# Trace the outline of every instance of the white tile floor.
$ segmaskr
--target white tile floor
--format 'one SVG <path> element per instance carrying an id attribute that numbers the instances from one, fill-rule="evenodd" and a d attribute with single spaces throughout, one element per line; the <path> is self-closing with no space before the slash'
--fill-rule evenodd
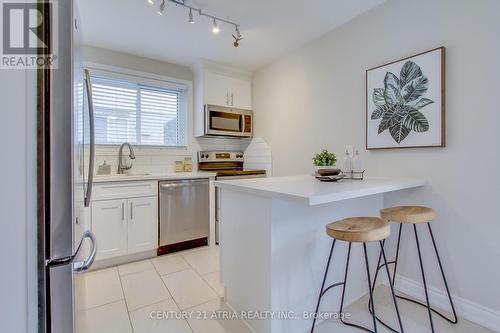
<path id="1" fill-rule="evenodd" d="M 211 313 L 219 311 L 230 311 L 223 301 L 223 289 L 219 282 L 219 259 L 218 248 L 210 248 L 206 247 L 92 272 L 79 275 L 77 281 L 77 316 L 76 321 L 77 333 L 252 333 L 240 320 L 210 318 Z M 407 302 L 399 301 L 405 332 L 410 333 L 430 332 L 429 324 L 426 310 Z M 380 287 L 376 290 L 376 310 L 380 317 L 386 319 L 393 327 L 397 327 L 392 302 L 388 288 Z M 461 319 L 458 325 L 453 325 L 435 316 L 434 324 L 437 332 L 473 333 L 491 333 L 493 332 Z M 351 321 L 372 328 L 371 316 L 367 310 L 367 295 L 344 310 L 352 315 Z M 357 329 L 342 325 L 338 321 L 330 320 L 318 324 L 315 333 L 343 332 L 361 332 Z M 195 315 L 193 317 L 181 317 L 181 310 Z M 390 331 L 379 325 L 378 332 L 385 333 Z M 200 313 L 209 318 L 199 318 Z"/>
<path id="2" fill-rule="evenodd" d="M 218 247 L 213 248 L 205 247 L 123 265 L 78 275 L 76 286 L 77 304 L 76 325 L 77 333 L 215 333 L 251 333 L 240 320 L 199 319 L 197 313 L 209 314 L 215 311 L 230 311 L 222 300 L 224 292 L 219 280 L 219 256 Z M 196 317 L 180 317 L 181 311 L 187 311 Z"/>

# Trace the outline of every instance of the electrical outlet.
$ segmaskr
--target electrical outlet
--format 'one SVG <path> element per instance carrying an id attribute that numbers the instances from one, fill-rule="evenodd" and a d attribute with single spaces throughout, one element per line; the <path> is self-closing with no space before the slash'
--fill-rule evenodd
<path id="1" fill-rule="evenodd" d="M 348 145 L 345 147 L 345 151 L 343 152 L 347 151 L 351 157 L 354 155 L 354 149 L 352 145 Z"/>

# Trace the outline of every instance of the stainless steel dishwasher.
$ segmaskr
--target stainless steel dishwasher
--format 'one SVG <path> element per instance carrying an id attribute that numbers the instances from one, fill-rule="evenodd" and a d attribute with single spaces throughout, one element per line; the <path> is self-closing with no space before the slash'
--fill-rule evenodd
<path id="1" fill-rule="evenodd" d="M 209 209 L 209 179 L 189 179 L 187 180 L 163 181 L 159 182 L 159 242 L 158 255 L 178 251 L 208 244 L 210 214 Z"/>

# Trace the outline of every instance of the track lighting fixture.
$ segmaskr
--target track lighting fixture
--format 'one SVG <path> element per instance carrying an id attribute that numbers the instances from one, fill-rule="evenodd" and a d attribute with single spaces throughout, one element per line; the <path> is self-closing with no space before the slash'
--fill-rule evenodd
<path id="1" fill-rule="evenodd" d="M 192 10 L 192 8 L 189 8 L 189 23 L 193 24 L 195 23 L 194 20 Z"/>
<path id="2" fill-rule="evenodd" d="M 159 7 L 159 10 L 156 12 L 160 15 L 163 15 L 164 14 L 165 6 L 165 0 L 162 0 L 162 2 Z"/>
<path id="3" fill-rule="evenodd" d="M 167 1 L 179 6 L 189 9 L 188 21 L 191 25 L 195 23 L 193 13 L 193 11 L 198 12 L 199 16 L 207 17 L 213 20 L 212 27 L 212 33 L 217 34 L 221 31 L 219 23 L 224 23 L 235 27 L 235 34 L 232 35 L 234 39 L 233 46 L 238 47 L 240 42 L 243 38 L 241 34 L 239 29 L 240 25 L 234 22 L 224 19 L 205 13 L 199 8 L 186 4 L 186 0 L 162 0 L 157 11 L 158 15 L 164 15 L 165 10 Z M 150 4 L 154 5 L 157 0 L 147 0 Z"/>
<path id="4" fill-rule="evenodd" d="M 232 36 L 234 39 L 233 46 L 235 47 L 239 47 L 239 43 L 243 38 L 239 30 L 239 28 L 237 24 L 235 27 L 235 34 L 232 35 Z"/>
<path id="5" fill-rule="evenodd" d="M 220 32 L 220 29 L 215 18 L 213 20 L 212 28 L 212 32 L 216 34 Z"/>
<path id="6" fill-rule="evenodd" d="M 243 39 L 243 38 L 240 32 L 239 27 L 237 24 L 235 27 L 236 36 L 239 40 Z"/>

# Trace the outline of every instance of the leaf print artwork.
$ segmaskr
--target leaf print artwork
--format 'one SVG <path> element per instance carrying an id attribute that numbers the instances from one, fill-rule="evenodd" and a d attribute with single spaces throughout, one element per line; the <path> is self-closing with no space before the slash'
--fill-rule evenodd
<path id="1" fill-rule="evenodd" d="M 425 107 L 435 102 L 424 97 L 428 89 L 429 80 L 423 73 L 420 67 L 414 61 L 407 61 L 401 69 L 399 78 L 391 72 L 387 72 L 384 78 L 384 88 L 374 88 L 372 96 L 372 101 L 376 108 L 371 115 L 372 120 L 380 119 L 378 130 L 378 135 L 388 130 L 392 138 L 399 144 L 413 131 L 420 133 L 428 131 L 430 127 L 427 119 L 422 111 Z"/>
<path id="2" fill-rule="evenodd" d="M 445 119 L 445 47 L 441 47 L 420 53 L 368 69 L 366 71 L 365 106 L 365 118 L 366 150 L 381 149 L 431 147 L 445 147 Z"/>

